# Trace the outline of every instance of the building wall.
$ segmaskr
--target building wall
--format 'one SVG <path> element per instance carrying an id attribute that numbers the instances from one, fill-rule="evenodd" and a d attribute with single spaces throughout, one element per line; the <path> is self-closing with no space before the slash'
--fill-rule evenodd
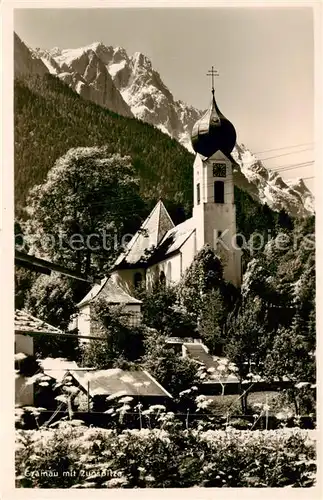
<path id="1" fill-rule="evenodd" d="M 129 314 L 129 320 L 128 318 L 129 325 L 136 326 L 140 324 L 141 320 L 141 304 L 126 304 L 124 307 L 125 312 Z"/>
<path id="2" fill-rule="evenodd" d="M 179 253 L 174 255 L 167 259 L 155 264 L 147 269 L 146 276 L 146 286 L 148 290 L 151 290 L 155 282 L 158 282 L 160 279 L 160 273 L 163 272 L 166 278 L 166 284 L 176 283 L 180 280 L 181 274 L 181 254 Z"/>
<path id="3" fill-rule="evenodd" d="M 15 380 L 15 406 L 34 406 L 34 384 L 26 385 L 27 379 L 25 376 L 19 375 Z"/>
<path id="4" fill-rule="evenodd" d="M 181 254 L 181 259 L 182 263 L 181 270 L 182 275 L 184 274 L 191 264 L 195 256 L 197 251 L 196 238 L 196 232 L 193 232 L 183 245 L 180 250 Z"/>
<path id="5" fill-rule="evenodd" d="M 34 384 L 30 384 L 26 385 L 27 379 L 24 375 L 18 375 L 15 379 L 15 406 L 34 406 Z M 19 334 L 15 334 L 15 354 L 22 353 L 28 356 L 34 355 L 34 348 L 33 337 L 31 336 Z"/>
<path id="6" fill-rule="evenodd" d="M 219 151 L 211 157 L 203 162 L 200 156 L 196 155 L 194 166 L 194 201 L 193 216 L 195 220 L 196 232 L 196 251 L 198 252 L 206 243 L 216 250 L 224 265 L 224 277 L 238 287 L 241 283 L 241 250 L 237 248 L 235 239 L 236 233 L 236 214 L 234 202 L 234 187 L 231 162 Z M 224 203 L 214 203 L 214 181 L 222 181 L 224 184 Z M 226 165 L 226 177 L 213 177 L 213 164 L 222 163 Z M 200 183 L 200 203 L 198 203 L 197 196 L 197 183 Z"/>
<path id="7" fill-rule="evenodd" d="M 81 308 L 80 309 L 77 317 L 76 326 L 79 332 L 79 337 L 86 336 L 90 336 L 91 334 L 91 309 L 90 304 L 88 304 Z M 84 339 L 85 341 L 88 339 Z"/>
<path id="8" fill-rule="evenodd" d="M 111 276 L 111 279 L 131 295 L 133 294 L 135 289 L 134 284 L 135 274 L 140 272 L 142 274 L 147 290 L 151 290 L 154 284 L 159 281 L 161 272 L 165 273 L 166 282 L 167 284 L 178 283 L 180 280 L 182 275 L 191 264 L 196 252 L 196 242 L 195 233 L 192 233 L 180 249 L 179 252 L 153 265 L 146 270 L 141 268 L 121 270 L 114 271 Z"/>
<path id="9" fill-rule="evenodd" d="M 134 269 L 121 269 L 113 272 L 110 279 L 112 280 L 127 292 L 131 295 L 133 294 L 135 289 L 134 283 L 135 273 L 141 273 L 144 281 L 145 279 L 145 269 L 141 268 L 136 268 Z"/>
<path id="10" fill-rule="evenodd" d="M 15 354 L 19 353 L 23 353 L 27 355 L 27 356 L 35 354 L 34 353 L 34 348 L 33 337 L 31 336 L 19 334 L 15 334 Z"/>
<path id="11" fill-rule="evenodd" d="M 82 339 L 82 336 L 100 336 L 100 329 L 98 324 L 93 318 L 93 309 L 90 304 L 89 304 L 80 309 L 77 319 L 77 326 L 79 333 L 79 337 L 82 343 L 90 342 L 90 339 Z M 123 306 L 126 313 L 129 313 L 129 324 L 134 326 L 140 324 L 141 320 L 141 304 L 126 304 Z"/>

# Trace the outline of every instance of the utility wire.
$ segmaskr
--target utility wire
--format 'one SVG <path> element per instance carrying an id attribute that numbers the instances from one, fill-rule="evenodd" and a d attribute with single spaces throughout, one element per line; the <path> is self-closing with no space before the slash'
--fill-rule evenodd
<path id="1" fill-rule="evenodd" d="M 306 146 L 312 145 L 316 144 L 314 142 L 310 142 L 310 143 L 299 144 L 290 146 L 287 146 L 279 148 L 275 148 L 262 151 L 258 152 L 253 153 L 255 154 L 263 154 L 268 152 L 277 151 L 288 149 L 289 149 Z M 312 149 L 314 148 L 310 148 L 308 149 Z M 297 153 L 297 152 L 298 151 L 294 152 Z"/>
<path id="2" fill-rule="evenodd" d="M 269 170 L 277 172 L 280 172 L 289 170 L 293 170 L 298 168 L 302 168 L 310 165 L 314 163 L 314 161 L 312 160 L 307 162 L 292 164 L 286 165 L 281 167 L 271 168 Z"/>
<path id="3" fill-rule="evenodd" d="M 309 150 L 311 148 L 305 148 L 307 149 L 300 150 L 295 152 L 296 151 L 289 152 L 287 153 L 283 153 L 279 155 L 276 155 L 265 158 L 261 158 L 261 161 L 265 161 L 271 159 L 279 158 L 279 157 L 291 155 L 296 154 L 298 154 Z"/>
<path id="4" fill-rule="evenodd" d="M 310 160 L 310 161 L 292 164 L 287 165 L 274 168 L 265 169 L 274 172 L 280 172 L 299 168 L 303 168 L 309 165 L 314 163 L 314 160 Z M 125 202 L 134 200 L 137 198 L 131 196 L 121 199 L 123 200 L 115 200 L 112 204 L 111 202 L 103 201 L 93 202 L 92 206 L 107 206 L 110 202 L 113 206 L 123 206 L 127 212 L 129 207 L 125 207 Z M 168 193 L 174 193 L 178 192 L 179 188 L 175 188 L 171 189 L 167 189 Z M 205 184 L 207 187 L 212 186 L 213 182 Z"/>
<path id="5" fill-rule="evenodd" d="M 287 165 L 274 168 L 266 169 L 267 170 L 278 173 L 280 172 L 297 169 L 298 168 L 303 168 L 309 165 L 314 163 L 314 160 L 310 160 L 310 161 L 292 164 Z M 130 201 L 136 199 L 136 198 L 132 196 L 121 199 L 120 201 L 116 200 L 113 203 L 114 206 L 121 206 L 128 210 L 128 207 L 124 206 L 126 201 Z M 109 202 L 104 201 L 100 202 L 94 202 L 93 205 L 96 206 L 106 206 Z M 178 189 L 174 188 L 175 189 L 168 189 L 168 193 L 178 192 Z M 213 181 L 204 185 L 207 187 L 213 186 Z M 227 194 L 233 194 L 231 192 Z M 113 214 L 113 211 L 109 212 Z"/>

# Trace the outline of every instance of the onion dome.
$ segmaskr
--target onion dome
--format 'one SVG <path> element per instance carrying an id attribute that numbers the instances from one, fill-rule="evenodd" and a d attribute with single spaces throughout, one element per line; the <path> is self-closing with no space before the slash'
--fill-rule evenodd
<path id="1" fill-rule="evenodd" d="M 212 101 L 210 107 L 206 112 L 195 124 L 192 129 L 191 140 L 194 151 L 206 157 L 212 156 L 216 151 L 221 150 L 224 154 L 229 155 L 232 151 L 236 142 L 236 132 L 233 125 L 220 111 L 215 100 L 214 93 L 214 89 L 212 89 Z"/>

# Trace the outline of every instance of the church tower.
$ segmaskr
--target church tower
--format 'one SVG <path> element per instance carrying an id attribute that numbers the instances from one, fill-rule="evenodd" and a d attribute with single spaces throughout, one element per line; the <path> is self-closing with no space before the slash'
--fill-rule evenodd
<path id="1" fill-rule="evenodd" d="M 223 264 L 225 279 L 237 286 L 241 286 L 241 251 L 237 245 L 236 238 L 236 213 L 234 199 L 233 167 L 236 163 L 231 154 L 236 142 L 236 132 L 234 126 L 220 111 L 215 100 L 213 80 L 215 73 L 212 66 L 212 98 L 210 107 L 202 117 L 194 125 L 191 136 L 192 145 L 196 153 L 194 165 L 194 199 L 193 216 L 195 220 L 196 234 L 196 251 L 198 252 L 204 245 L 208 244 L 217 252 Z"/>

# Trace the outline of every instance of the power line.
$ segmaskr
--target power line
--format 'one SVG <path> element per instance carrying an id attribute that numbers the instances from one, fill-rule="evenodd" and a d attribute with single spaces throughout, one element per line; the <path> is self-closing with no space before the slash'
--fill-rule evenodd
<path id="1" fill-rule="evenodd" d="M 131 203 L 132 201 L 137 200 L 137 196 L 131 195 L 130 196 L 126 196 L 119 200 L 115 200 L 111 201 L 110 200 L 102 201 L 92 201 L 91 206 L 99 208 L 111 205 L 111 206 L 116 208 L 108 211 L 112 215 L 121 215 L 121 208 L 128 212 L 130 210 L 126 203 Z M 299 168 L 303 168 L 309 165 L 314 163 L 314 160 L 309 160 L 309 161 L 292 164 L 284 165 L 273 167 L 268 168 L 264 166 L 267 171 L 277 172 L 278 173 Z M 176 188 L 168 188 L 167 191 L 168 194 L 177 192 L 185 188 L 183 186 L 179 186 Z M 263 162 L 269 158 L 259 159 L 258 161 Z M 157 191 L 154 196 L 157 198 L 159 197 L 159 193 Z M 277 158 L 284 155 L 270 157 L 270 159 Z M 208 187 L 214 184 L 213 182 L 206 185 Z"/>
<path id="2" fill-rule="evenodd" d="M 314 163 L 314 160 L 310 160 L 310 161 L 292 164 L 287 165 L 278 167 L 273 167 L 268 170 L 279 172 L 289 170 L 291 170 L 299 168 L 303 168 L 310 165 Z"/>
<path id="3" fill-rule="evenodd" d="M 293 164 L 284 165 L 276 167 L 269 168 L 269 169 L 264 166 L 264 168 L 268 171 L 278 172 L 300 168 L 303 168 L 309 165 L 314 163 L 314 160 L 310 160 L 305 162 L 300 162 Z M 118 206 L 120 203 L 120 206 L 124 206 L 124 201 L 126 201 L 126 199 L 121 200 L 123 201 L 117 201 L 113 204 Z M 96 206 L 103 206 L 107 204 L 106 200 L 101 202 L 95 202 Z M 168 189 L 167 192 L 169 193 L 176 192 L 178 191 L 177 187 L 172 189 Z M 208 183 L 204 186 L 208 187 L 213 186 L 213 182 L 209 183 Z M 127 201 L 131 200 L 136 198 L 130 196 Z M 229 193 L 227 194 L 231 194 L 233 193 Z"/>
<path id="4" fill-rule="evenodd" d="M 297 145 L 287 146 L 279 148 L 275 148 L 262 151 L 253 153 L 254 154 L 263 154 L 268 152 L 277 151 L 294 148 L 306 146 L 310 145 L 314 145 L 315 144 L 314 142 L 310 142 L 310 143 L 299 144 Z M 297 152 L 298 151 L 294 152 L 297 153 Z M 311 149 L 313 148 L 308 148 Z"/>
<path id="5" fill-rule="evenodd" d="M 307 148 L 302 150 L 289 152 L 287 153 L 283 153 L 279 155 L 272 156 L 265 158 L 263 158 L 259 161 L 266 161 L 266 160 L 278 158 L 283 156 L 287 156 L 289 155 L 301 153 L 307 151 L 311 149 L 312 148 Z"/>
<path id="6" fill-rule="evenodd" d="M 126 203 L 138 199 L 133 195 L 129 196 L 126 196 L 119 200 L 113 200 L 113 202 L 109 201 L 109 200 L 101 202 L 99 201 L 97 202 L 93 201 L 90 206 L 96 207 L 107 206 L 110 204 L 114 206 L 121 207 L 128 211 L 128 207 L 124 205 Z M 308 165 L 309 164 L 314 163 L 314 160 L 309 160 L 311 161 L 297 163 L 289 165 L 283 165 L 281 166 L 268 168 L 264 166 L 267 170 L 276 171 L 283 171 L 295 168 L 300 168 Z M 288 155 L 293 154 L 304 152 L 312 148 L 308 148 L 301 151 L 297 151 L 269 157 L 255 160 L 257 161 L 262 162 L 271 159 L 273 159 Z M 167 190 L 168 193 L 174 193 L 184 188 L 184 186 L 178 186 L 178 188 L 168 189 Z M 293 146 L 290 146 L 282 148 L 277 148 L 277 150 L 287 149 L 287 148 L 303 146 L 309 144 L 315 144 L 313 143 L 306 143 Z M 116 215 L 120 214 L 120 210 L 110 210 L 110 213 Z M 266 150 L 266 151 L 255 153 L 253 154 L 260 154 L 275 150 Z M 156 191 L 155 196 L 157 197 L 160 195 Z"/>

